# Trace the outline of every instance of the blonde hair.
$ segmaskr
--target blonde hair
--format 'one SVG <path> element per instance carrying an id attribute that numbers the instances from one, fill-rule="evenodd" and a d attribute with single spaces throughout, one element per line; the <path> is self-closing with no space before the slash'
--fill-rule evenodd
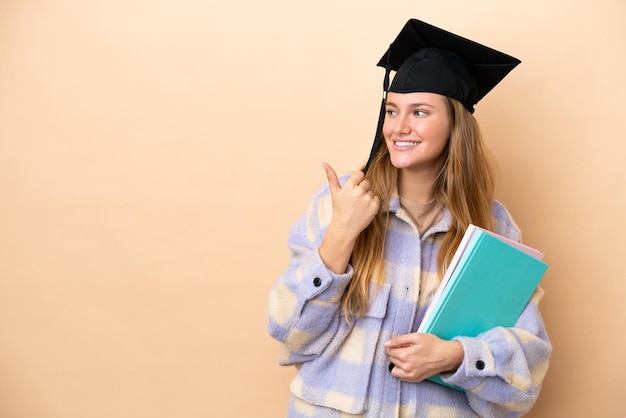
<path id="1" fill-rule="evenodd" d="M 494 221 L 491 208 L 494 195 L 495 185 L 491 158 L 483 142 L 478 124 L 473 115 L 456 100 L 448 98 L 448 110 L 452 123 L 451 135 L 444 153 L 445 162 L 435 182 L 434 189 L 435 198 L 450 211 L 450 226 L 440 243 L 437 258 L 437 268 L 441 279 L 470 223 L 489 230 L 494 230 Z M 386 234 L 389 218 L 389 203 L 392 193 L 397 189 L 398 171 L 391 163 L 387 148 L 383 143 L 378 150 L 366 175 L 372 186 L 372 192 L 381 198 L 381 209 L 372 222 L 358 237 L 351 258 L 351 263 L 355 271 L 354 276 L 342 298 L 342 309 L 348 321 L 364 314 L 370 302 L 369 283 L 383 284 L 385 280 L 385 263 L 384 254 Z"/>

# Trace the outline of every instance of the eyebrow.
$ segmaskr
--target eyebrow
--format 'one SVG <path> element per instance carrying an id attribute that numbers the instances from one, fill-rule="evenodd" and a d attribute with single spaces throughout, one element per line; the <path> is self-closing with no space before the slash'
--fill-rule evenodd
<path id="1" fill-rule="evenodd" d="M 435 106 L 429 103 L 425 102 L 418 102 L 414 103 L 411 103 L 407 105 L 410 107 L 415 108 L 423 106 L 432 107 L 430 108 L 435 108 Z M 393 102 L 391 102 L 387 101 L 386 104 L 397 108 L 398 107 L 400 107 Z"/>

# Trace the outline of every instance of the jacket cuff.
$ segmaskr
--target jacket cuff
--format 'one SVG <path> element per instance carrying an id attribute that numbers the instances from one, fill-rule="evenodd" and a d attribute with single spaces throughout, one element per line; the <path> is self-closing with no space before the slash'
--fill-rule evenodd
<path id="1" fill-rule="evenodd" d="M 341 299 L 346 287 L 354 275 L 353 267 L 349 264 L 344 274 L 337 274 L 327 268 L 320 256 L 319 252 L 315 252 L 315 263 L 316 267 L 303 274 L 301 282 L 304 286 L 306 295 L 305 299 L 308 300 L 314 298 L 331 302 Z"/>
<path id="2" fill-rule="evenodd" d="M 452 340 L 458 341 L 462 344 L 464 351 L 464 358 L 462 363 L 457 370 L 453 374 L 443 375 L 441 376 L 444 382 L 464 388 L 469 389 L 475 388 L 481 384 L 484 378 L 496 376 L 496 370 L 494 358 L 487 342 L 476 338 L 462 337 L 456 337 Z"/>

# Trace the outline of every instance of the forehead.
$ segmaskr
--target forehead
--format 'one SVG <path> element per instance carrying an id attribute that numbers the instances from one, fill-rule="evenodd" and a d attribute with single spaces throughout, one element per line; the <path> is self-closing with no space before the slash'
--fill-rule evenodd
<path id="1" fill-rule="evenodd" d="M 420 104 L 427 105 L 434 107 L 446 107 L 447 98 L 440 94 L 428 92 L 420 92 L 404 93 L 388 92 L 387 97 L 387 103 L 397 105 L 416 105 Z"/>

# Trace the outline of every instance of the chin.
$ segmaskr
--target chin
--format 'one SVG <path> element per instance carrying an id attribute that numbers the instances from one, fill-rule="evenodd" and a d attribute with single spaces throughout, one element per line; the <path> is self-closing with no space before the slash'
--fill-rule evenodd
<path id="1" fill-rule="evenodd" d="M 419 165 L 412 161 L 400 160 L 392 158 L 391 157 L 390 161 L 393 166 L 397 169 L 404 169 L 411 168 L 417 165 Z"/>

